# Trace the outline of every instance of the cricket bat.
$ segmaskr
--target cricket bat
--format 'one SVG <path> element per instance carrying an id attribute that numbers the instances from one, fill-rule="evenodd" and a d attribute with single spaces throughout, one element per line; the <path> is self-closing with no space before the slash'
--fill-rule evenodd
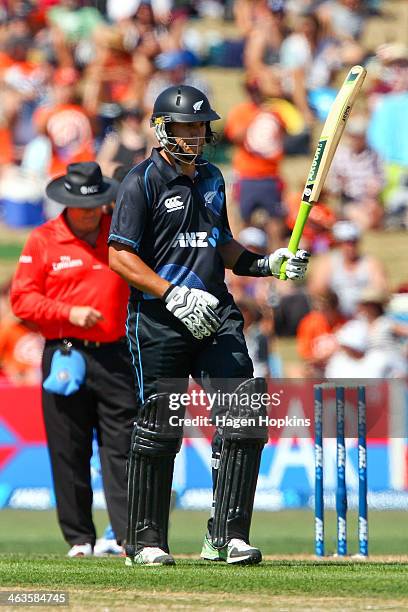
<path id="1" fill-rule="evenodd" d="M 299 210 L 289 243 L 288 247 L 291 252 L 295 254 L 298 248 L 304 227 L 313 205 L 318 200 L 332 161 L 352 108 L 366 76 L 366 70 L 357 64 L 349 72 L 333 103 L 323 128 L 314 156 L 306 183 L 303 192 Z M 285 280 L 286 261 L 281 266 L 280 279 Z"/>

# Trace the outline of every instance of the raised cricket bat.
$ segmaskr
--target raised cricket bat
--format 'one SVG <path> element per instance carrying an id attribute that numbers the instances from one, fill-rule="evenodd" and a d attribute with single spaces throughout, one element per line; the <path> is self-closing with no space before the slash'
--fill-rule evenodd
<path id="1" fill-rule="evenodd" d="M 363 67 L 356 65 L 349 72 L 333 103 L 323 128 L 314 156 L 303 193 L 298 213 L 288 246 L 289 250 L 293 253 L 297 251 L 304 227 L 313 205 L 318 200 L 337 147 L 354 103 L 360 90 L 367 72 Z M 281 266 L 280 279 L 285 280 L 286 261 Z"/>

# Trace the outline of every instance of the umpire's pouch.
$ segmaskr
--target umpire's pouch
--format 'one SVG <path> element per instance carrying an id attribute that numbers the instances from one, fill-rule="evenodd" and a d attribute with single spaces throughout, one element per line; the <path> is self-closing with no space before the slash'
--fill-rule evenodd
<path id="1" fill-rule="evenodd" d="M 68 396 L 78 391 L 85 380 L 86 374 L 86 363 L 82 353 L 74 349 L 70 343 L 54 352 L 51 363 L 50 373 L 43 383 L 43 387 L 47 392 L 54 393 L 59 395 Z"/>

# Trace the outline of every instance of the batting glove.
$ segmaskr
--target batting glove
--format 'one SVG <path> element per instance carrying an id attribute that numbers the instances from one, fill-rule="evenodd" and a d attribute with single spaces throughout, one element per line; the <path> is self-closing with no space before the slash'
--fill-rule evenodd
<path id="1" fill-rule="evenodd" d="M 184 324 L 195 338 L 200 340 L 211 335 L 219 328 L 221 321 L 214 309 L 218 306 L 219 300 L 211 294 L 205 291 L 197 289 L 190 289 L 185 286 L 175 286 L 169 289 L 164 296 L 166 307 L 172 314 Z"/>
<path id="2" fill-rule="evenodd" d="M 310 253 L 304 250 L 300 249 L 294 254 L 286 248 L 280 248 L 275 251 L 267 258 L 270 274 L 278 278 L 280 277 L 280 272 L 282 264 L 286 259 L 286 277 L 292 280 L 302 280 L 305 276 L 310 255 Z"/>

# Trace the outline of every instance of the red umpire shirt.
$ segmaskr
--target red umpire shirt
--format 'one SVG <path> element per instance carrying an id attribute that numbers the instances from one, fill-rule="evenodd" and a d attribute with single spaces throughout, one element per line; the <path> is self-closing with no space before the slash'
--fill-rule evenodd
<path id="1" fill-rule="evenodd" d="M 12 286 L 11 299 L 13 310 L 17 317 L 37 324 L 40 331 L 46 339 L 67 338 L 71 337 L 96 342 L 114 342 L 125 335 L 128 296 L 129 290 L 126 282 L 109 269 L 107 242 L 111 219 L 109 215 L 103 215 L 95 248 L 74 235 L 67 224 L 63 213 L 56 218 L 35 229 L 30 235 L 21 255 Z M 71 306 L 90 306 L 101 312 L 104 318 L 89 329 L 82 328 L 68 322 Z"/>

